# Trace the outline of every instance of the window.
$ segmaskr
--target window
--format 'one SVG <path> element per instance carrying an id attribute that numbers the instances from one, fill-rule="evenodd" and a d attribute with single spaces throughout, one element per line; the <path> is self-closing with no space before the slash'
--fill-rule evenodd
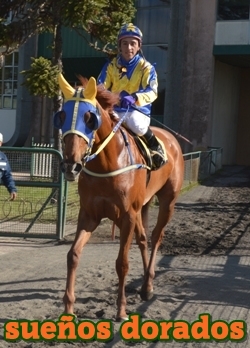
<path id="1" fill-rule="evenodd" d="M 18 54 L 19 53 L 15 52 L 13 54 L 5 56 L 4 60 L 4 64 L 1 70 L 0 71 L 0 109 L 16 109 L 17 99 L 17 91 L 18 69 Z"/>
<path id="2" fill-rule="evenodd" d="M 218 8 L 217 19 L 220 20 L 249 20 L 249 0 L 218 0 Z"/>

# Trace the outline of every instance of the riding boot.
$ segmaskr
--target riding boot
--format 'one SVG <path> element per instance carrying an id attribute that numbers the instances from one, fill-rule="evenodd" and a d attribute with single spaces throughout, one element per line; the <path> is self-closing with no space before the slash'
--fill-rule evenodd
<path id="1" fill-rule="evenodd" d="M 153 167 L 156 169 L 160 168 L 161 166 L 167 162 L 165 158 L 164 152 L 162 147 L 153 133 L 149 127 L 147 131 L 142 137 L 150 150 L 150 151 L 153 163 Z"/>

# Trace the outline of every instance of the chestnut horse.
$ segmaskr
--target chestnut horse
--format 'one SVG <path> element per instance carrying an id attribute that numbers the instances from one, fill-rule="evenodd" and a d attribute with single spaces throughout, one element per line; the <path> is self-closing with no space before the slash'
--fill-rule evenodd
<path id="1" fill-rule="evenodd" d="M 155 273 L 156 254 L 163 237 L 164 229 L 173 213 L 176 200 L 182 186 L 184 171 L 184 162 L 182 152 L 178 142 L 172 134 L 160 128 L 152 127 L 153 132 L 164 143 L 168 157 L 168 162 L 157 170 L 150 172 L 131 135 L 126 130 L 113 116 L 113 106 L 119 102 L 119 96 L 106 90 L 103 86 L 97 86 L 94 78 L 86 79 L 79 77 L 83 88 L 73 89 L 60 73 L 59 78 L 59 84 L 65 98 L 63 109 L 54 115 L 54 126 L 62 129 L 63 147 L 63 155 L 62 170 L 67 181 L 74 181 L 78 176 L 78 187 L 80 198 L 80 208 L 75 239 L 67 255 L 67 280 L 64 298 L 65 313 L 73 314 L 73 310 L 75 299 L 75 288 L 76 271 L 82 250 L 93 232 L 98 226 L 103 218 L 109 218 L 120 230 L 120 247 L 116 263 L 116 271 L 119 279 L 116 320 L 120 321 L 127 319 L 126 309 L 125 280 L 129 268 L 128 253 L 135 232 L 136 242 L 140 249 L 144 270 L 144 278 L 140 294 L 143 300 L 151 299 L 153 292 L 153 281 Z M 150 202 L 154 195 L 158 196 L 159 206 L 159 211 L 156 225 L 152 232 L 151 239 L 151 254 L 149 258 L 147 246 L 148 212 Z"/>

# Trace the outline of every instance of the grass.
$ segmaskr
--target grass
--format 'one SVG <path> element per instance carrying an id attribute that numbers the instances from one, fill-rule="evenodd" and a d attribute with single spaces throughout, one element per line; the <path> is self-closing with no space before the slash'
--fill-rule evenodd
<path id="1" fill-rule="evenodd" d="M 31 222 L 35 219 L 35 222 L 47 224 L 55 224 L 58 216 L 58 211 L 57 196 L 60 191 L 51 188 L 41 187 L 18 187 L 18 196 L 16 200 L 12 202 L 9 201 L 9 196 L 8 192 L 4 186 L 0 184 L 0 221 L 6 221 L 10 220 L 14 221 Z M 79 208 L 78 182 L 73 182 L 68 184 L 68 189 L 66 213 L 66 223 L 77 223 Z M 198 181 L 183 187 L 180 194 L 184 193 L 199 185 Z M 156 195 L 151 202 L 151 206 L 158 206 L 158 201 Z"/>
<path id="2" fill-rule="evenodd" d="M 9 194 L 6 188 L 2 185 L 0 185 L 0 221 L 5 221 L 10 220 L 15 221 L 30 222 L 35 219 L 41 223 L 55 223 L 58 215 L 58 210 L 57 197 L 59 193 L 59 190 L 45 187 L 17 187 L 18 191 L 17 199 L 14 201 L 9 201 Z M 77 183 L 71 183 L 68 185 L 67 208 L 66 222 L 76 221 L 79 209 L 79 198 L 77 192 Z"/>

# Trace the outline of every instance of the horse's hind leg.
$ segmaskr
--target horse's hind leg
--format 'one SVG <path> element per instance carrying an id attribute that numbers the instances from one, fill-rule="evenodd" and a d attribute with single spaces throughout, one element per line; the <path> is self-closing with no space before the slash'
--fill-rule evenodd
<path id="1" fill-rule="evenodd" d="M 120 247 L 118 255 L 116 262 L 116 269 L 118 277 L 119 283 L 118 287 L 117 310 L 117 315 L 116 317 L 117 321 L 127 320 L 126 307 L 125 282 L 125 279 L 128 272 L 129 267 L 128 258 L 128 254 L 132 240 L 135 226 L 136 216 L 136 212 L 131 212 L 122 218 L 122 222 L 118 225 L 120 229 Z"/>
<path id="2" fill-rule="evenodd" d="M 155 269 L 156 257 L 157 251 L 161 243 L 164 233 L 164 228 L 171 218 L 173 214 L 174 210 L 175 203 L 179 192 L 179 190 L 175 191 L 171 188 L 170 184 L 166 184 L 157 194 L 159 202 L 159 211 L 156 225 L 152 232 L 151 239 L 151 253 L 149 263 L 144 282 L 142 286 L 141 293 L 141 298 L 144 300 L 149 300 L 153 295 L 153 281 L 155 274 Z"/>
<path id="3" fill-rule="evenodd" d="M 142 258 L 144 271 L 144 275 L 146 275 L 146 273 L 148 266 L 148 246 L 147 242 L 148 224 L 148 213 L 150 202 L 147 203 L 147 204 L 142 207 L 141 214 L 138 214 L 137 217 L 135 228 L 135 232 L 136 242 L 140 249 Z"/>
<path id="4" fill-rule="evenodd" d="M 90 220 L 85 216 L 84 212 L 79 212 L 78 223 L 75 239 L 67 255 L 67 277 L 66 288 L 63 300 L 65 307 L 65 313 L 73 314 L 75 298 L 75 288 L 76 270 L 79 263 L 82 250 L 84 246 L 88 241 L 92 233 L 98 225 L 98 223 L 94 221 Z"/>

